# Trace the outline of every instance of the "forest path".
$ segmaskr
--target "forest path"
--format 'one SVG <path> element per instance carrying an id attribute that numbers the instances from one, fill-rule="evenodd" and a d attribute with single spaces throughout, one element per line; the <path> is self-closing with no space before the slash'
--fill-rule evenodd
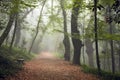
<path id="1" fill-rule="evenodd" d="M 46 53 L 42 53 L 36 57 L 37 58 L 29 62 L 26 62 L 24 66 L 24 69 L 18 73 L 14 76 L 9 77 L 6 79 L 4 80 L 100 80 L 94 76 L 96 75 L 87 74 L 83 72 L 82 71 L 80 68 L 80 66 L 75 66 L 71 64 L 70 63 L 63 60 L 58 59 L 53 55 L 50 53 L 44 52 Z"/>

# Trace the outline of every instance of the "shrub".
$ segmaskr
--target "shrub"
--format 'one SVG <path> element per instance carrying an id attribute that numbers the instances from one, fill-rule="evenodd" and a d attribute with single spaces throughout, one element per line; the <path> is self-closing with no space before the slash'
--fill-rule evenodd
<path id="1" fill-rule="evenodd" d="M 26 50 L 25 52 L 17 48 L 13 48 L 10 53 L 9 47 L 5 46 L 2 46 L 0 49 L 0 77 L 5 77 L 6 75 L 10 75 L 14 74 L 20 70 L 22 69 L 22 65 L 17 62 L 17 59 L 21 58 L 25 60 L 26 61 L 27 61 L 33 58 L 34 56 L 30 54 L 27 54 Z"/>

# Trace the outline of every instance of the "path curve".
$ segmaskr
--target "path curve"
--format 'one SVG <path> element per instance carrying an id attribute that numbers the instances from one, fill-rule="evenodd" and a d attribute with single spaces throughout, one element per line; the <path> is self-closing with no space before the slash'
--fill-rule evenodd
<path id="1" fill-rule="evenodd" d="M 6 80 L 100 80 L 96 77 L 94 76 L 96 75 L 87 74 L 83 73 L 79 66 L 75 66 L 71 64 L 68 62 L 58 59 L 50 53 L 46 52 L 41 53 L 40 56 L 39 54 L 37 58 L 31 61 L 26 63 L 23 70 L 19 72 L 14 76 L 11 76 L 5 79 Z"/>

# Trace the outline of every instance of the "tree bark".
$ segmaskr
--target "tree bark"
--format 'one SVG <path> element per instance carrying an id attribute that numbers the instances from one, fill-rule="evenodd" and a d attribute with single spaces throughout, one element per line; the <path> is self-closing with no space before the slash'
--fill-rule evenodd
<path id="1" fill-rule="evenodd" d="M 61 4 L 62 12 L 64 20 L 63 25 L 64 23 L 64 38 L 63 42 L 65 49 L 64 57 L 66 61 L 70 61 L 70 44 L 69 37 L 66 35 L 68 34 L 67 29 L 67 17 L 66 12 L 64 6 L 64 0 L 61 0 Z"/>
<path id="2" fill-rule="evenodd" d="M 118 65 L 119 69 L 119 73 L 120 71 L 120 50 L 119 50 L 118 54 L 119 56 L 119 60 L 118 58 L 119 62 L 119 67 Z M 120 47 L 119 46 L 119 48 L 120 48 Z"/>
<path id="3" fill-rule="evenodd" d="M 17 21 L 18 21 L 16 31 L 17 32 L 15 36 L 16 37 L 14 45 L 16 47 L 18 47 L 19 41 L 20 43 L 21 33 L 21 23 L 19 22 L 19 18 Z"/>
<path id="4" fill-rule="evenodd" d="M 18 26 L 18 22 L 19 10 L 19 5 L 20 1 L 19 1 L 15 3 L 16 11 L 14 12 L 15 16 L 15 24 L 13 33 L 12 40 L 10 44 L 10 48 L 9 46 L 10 51 L 10 53 L 15 39 L 16 31 L 16 30 Z"/>
<path id="5" fill-rule="evenodd" d="M 80 36 L 79 31 L 77 28 L 78 28 L 78 22 L 77 24 L 79 12 L 80 6 L 80 1 L 79 0 L 75 0 L 73 6 L 71 18 L 71 29 L 72 41 L 74 49 L 73 63 L 74 64 L 81 65 L 80 61 L 81 49 L 83 45 L 82 46 L 82 41 L 78 38 L 74 37 L 75 35 Z"/>
<path id="6" fill-rule="evenodd" d="M 86 50 L 87 56 L 88 54 L 88 59 L 89 65 L 90 67 L 94 67 L 93 54 L 94 51 L 93 46 L 93 42 L 89 39 L 85 39 Z"/>
<path id="7" fill-rule="evenodd" d="M 4 41 L 8 35 L 11 29 L 13 22 L 14 22 L 15 14 L 10 14 L 9 22 L 8 23 L 6 28 L 2 34 L 0 38 L 0 47 L 1 47 Z"/>
<path id="8" fill-rule="evenodd" d="M 11 41 L 9 49 L 11 50 L 15 39 L 16 30 L 18 26 L 18 13 L 16 13 L 15 19 L 16 17 L 15 22 L 14 30 L 13 34 L 12 41 Z"/>
<path id="9" fill-rule="evenodd" d="M 97 0 L 94 0 L 94 21 L 95 33 L 95 43 L 96 55 L 96 61 L 99 74 L 100 75 L 101 74 L 101 70 L 99 57 L 98 44 L 98 34 L 97 21 Z"/>

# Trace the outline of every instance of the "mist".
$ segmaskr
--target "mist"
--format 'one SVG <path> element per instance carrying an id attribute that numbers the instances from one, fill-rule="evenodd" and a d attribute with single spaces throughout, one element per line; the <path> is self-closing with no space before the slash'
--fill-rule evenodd
<path id="1" fill-rule="evenodd" d="M 101 75 L 102 74 L 103 76 L 107 74 L 113 79 L 115 74 L 120 73 L 120 52 L 119 54 L 120 48 L 120 34 L 119 36 L 120 30 L 119 24 L 120 22 L 120 1 L 118 0 L 112 1 L 114 0 L 107 1 L 99 0 L 101 1 L 93 0 L 95 1 L 89 0 L 68 0 L 70 1 L 64 0 L 25 0 L 27 1 L 19 0 L 20 1 L 12 0 L 14 1 L 8 0 L 1 0 L 0 3 L 0 56 L 2 60 L 9 63 L 11 67 L 22 67 L 27 66 L 27 70 L 29 67 L 28 65 L 30 61 L 31 63 L 35 68 L 35 63 L 38 64 L 40 60 L 43 65 L 46 66 L 50 59 L 50 65 L 51 65 L 53 69 L 56 65 L 55 66 L 52 64 L 57 64 L 57 60 L 59 64 L 63 63 L 64 67 L 69 66 L 70 67 L 68 71 L 71 69 L 76 68 L 70 66 L 66 64 L 64 64 L 65 62 L 64 61 L 68 62 L 69 64 L 78 65 L 85 71 L 87 70 L 87 72 L 96 73 L 97 75 Z M 65 80 L 75 80 L 82 79 L 77 76 L 75 79 L 70 78 Z M 97 78 L 89 76 L 91 80 L 94 78 L 97 80 Z M 2 65 L 6 65 L 6 63 L 2 62 L 1 63 Z M 17 64 L 19 64 L 19 60 L 21 61 L 20 65 Z M 37 66 L 36 68 L 42 68 L 38 66 Z M 66 72 L 65 76 L 69 74 L 67 73 Z M 25 62 L 27 64 L 22 64 Z M 3 68 L 0 67 L 2 71 Z M 34 67 L 30 67 L 30 68 L 31 69 Z M 49 67 L 45 69 L 47 70 L 48 69 Z M 5 72 L 1 72 L 2 74 Z M 113 75 L 109 75 L 109 73 L 111 74 Z M 118 78 L 118 76 L 115 77 Z M 11 66 L 14 65 L 16 66 Z"/>

